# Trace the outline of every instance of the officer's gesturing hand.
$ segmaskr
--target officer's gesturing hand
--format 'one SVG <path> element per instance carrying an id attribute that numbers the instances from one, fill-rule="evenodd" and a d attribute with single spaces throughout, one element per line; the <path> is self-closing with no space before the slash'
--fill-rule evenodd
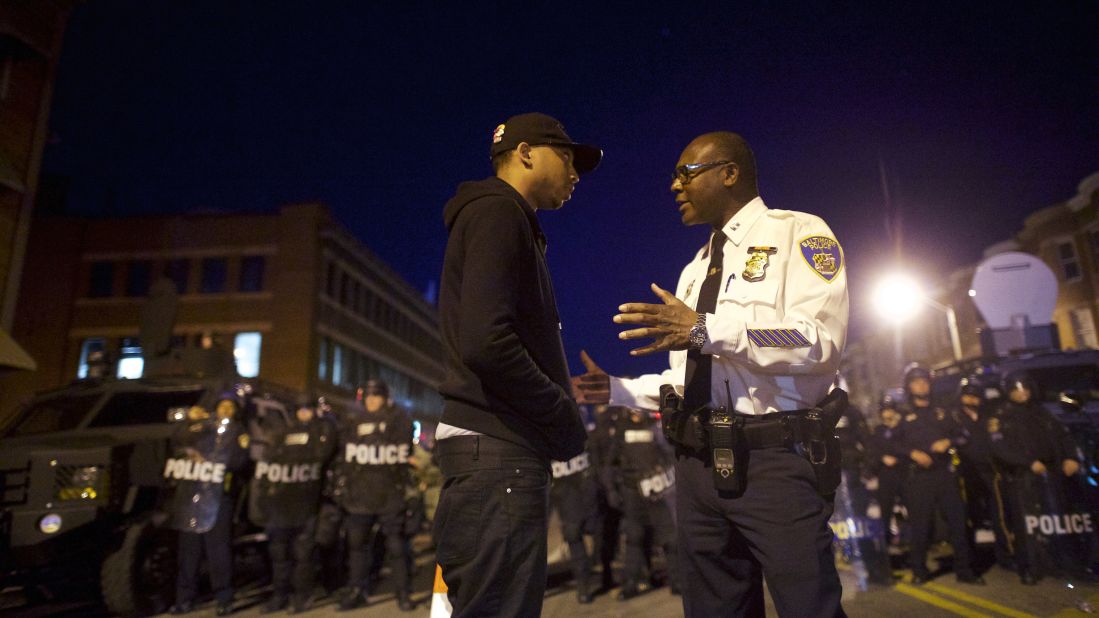
<path id="1" fill-rule="evenodd" d="M 950 448 L 951 444 L 951 440 L 947 438 L 943 438 L 934 442 L 932 445 L 932 451 L 936 453 L 944 453 Z"/>
<path id="2" fill-rule="evenodd" d="M 626 340 L 642 338 L 653 338 L 653 344 L 629 351 L 631 355 L 636 356 L 666 351 L 687 349 L 691 328 L 697 323 L 698 314 L 672 294 L 653 283 L 650 288 L 664 304 L 628 303 L 619 306 L 620 313 L 614 316 L 613 321 L 620 324 L 637 324 L 646 326 L 621 332 L 618 338 Z"/>
<path id="3" fill-rule="evenodd" d="M 1062 470 L 1065 476 L 1073 476 L 1078 472 L 1080 468 L 1080 464 L 1076 460 L 1070 459 L 1065 459 L 1062 464 Z"/>
<path id="4" fill-rule="evenodd" d="M 1040 460 L 1035 460 L 1031 465 L 1030 469 L 1034 474 L 1039 475 L 1044 475 L 1047 470 L 1044 464 Z"/>
<path id="5" fill-rule="evenodd" d="M 582 405 L 586 404 L 597 405 L 609 403 L 610 393 L 610 382 L 609 375 L 596 364 L 584 350 L 581 350 L 581 359 L 586 369 L 586 373 L 579 376 L 571 377 L 573 396 L 577 403 Z"/>
<path id="6" fill-rule="evenodd" d="M 926 452 L 919 450 L 912 450 L 909 457 L 916 463 L 923 468 L 930 468 L 933 462 L 930 456 Z"/>

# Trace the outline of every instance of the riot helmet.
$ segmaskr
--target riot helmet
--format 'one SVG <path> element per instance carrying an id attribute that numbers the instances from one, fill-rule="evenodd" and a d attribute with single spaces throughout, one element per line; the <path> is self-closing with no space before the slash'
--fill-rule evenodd
<path id="1" fill-rule="evenodd" d="M 905 371 L 903 380 L 905 393 L 910 404 L 914 404 L 916 399 L 920 399 L 930 402 L 931 396 L 931 374 L 928 369 L 916 363 L 912 363 Z"/>
<path id="2" fill-rule="evenodd" d="M 897 408 L 897 402 L 891 394 L 885 392 L 879 400 L 879 415 L 883 425 L 889 428 L 895 427 L 900 424 L 901 415 Z"/>
<path id="3" fill-rule="evenodd" d="M 1016 370 L 1008 373 L 1003 377 L 1001 384 L 1002 390 L 1005 396 L 1014 403 L 1023 404 L 1027 403 L 1034 399 L 1039 393 L 1038 385 L 1026 370 Z"/>
<path id="4" fill-rule="evenodd" d="M 372 413 L 377 412 L 384 408 L 389 402 L 389 388 L 387 383 L 380 379 L 370 379 L 364 386 L 359 389 L 363 404 L 367 411 Z"/>

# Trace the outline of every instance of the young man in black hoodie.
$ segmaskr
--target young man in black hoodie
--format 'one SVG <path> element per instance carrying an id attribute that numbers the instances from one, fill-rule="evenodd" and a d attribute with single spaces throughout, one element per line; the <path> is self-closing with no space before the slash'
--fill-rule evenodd
<path id="1" fill-rule="evenodd" d="M 443 266 L 439 312 L 448 373 L 440 389 L 445 408 L 437 432 L 437 456 L 445 479 L 436 515 L 434 536 L 453 615 L 536 616 L 540 614 L 546 574 L 548 496 L 551 460 L 567 460 L 583 452 L 586 433 L 571 391 L 553 289 L 544 254 L 547 243 L 535 214 L 537 210 L 557 210 L 569 199 L 579 176 L 596 168 L 603 153 L 595 147 L 574 143 L 557 120 L 543 114 L 531 113 L 512 117 L 493 131 L 490 153 L 495 177 L 461 184 L 443 212 L 449 235 Z"/>

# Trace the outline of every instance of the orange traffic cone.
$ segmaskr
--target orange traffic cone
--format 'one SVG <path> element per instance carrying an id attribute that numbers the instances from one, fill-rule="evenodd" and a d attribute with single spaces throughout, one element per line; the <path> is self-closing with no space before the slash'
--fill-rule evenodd
<path id="1" fill-rule="evenodd" d="M 433 592 L 430 613 L 430 618 L 449 618 L 452 614 L 452 607 L 447 596 L 448 588 L 442 577 L 441 567 L 437 563 L 433 588 Z"/>

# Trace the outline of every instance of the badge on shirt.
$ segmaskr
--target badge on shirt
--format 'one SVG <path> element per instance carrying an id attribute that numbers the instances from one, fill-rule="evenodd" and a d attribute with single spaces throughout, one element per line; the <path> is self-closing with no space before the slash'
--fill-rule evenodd
<path id="1" fill-rule="evenodd" d="M 769 255 L 774 254 L 778 251 L 775 247 L 763 246 L 754 246 L 748 248 L 749 257 L 747 261 L 742 275 L 744 279 L 750 282 L 756 282 L 764 279 L 766 269 L 769 264 Z"/>
<path id="2" fill-rule="evenodd" d="M 842 248 L 836 240 L 823 236 L 812 236 L 801 240 L 799 244 L 803 257 L 808 265 L 827 282 L 832 282 L 842 269 L 843 263 L 843 255 Z"/>

